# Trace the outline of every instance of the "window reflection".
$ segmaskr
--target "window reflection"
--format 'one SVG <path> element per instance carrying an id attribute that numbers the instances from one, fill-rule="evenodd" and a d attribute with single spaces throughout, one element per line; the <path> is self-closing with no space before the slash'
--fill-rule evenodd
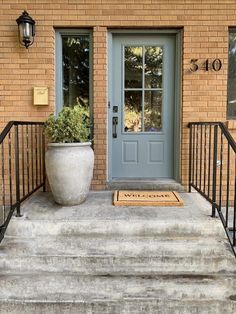
<path id="1" fill-rule="evenodd" d="M 148 88 L 161 88 L 162 86 L 162 63 L 163 51 L 161 47 L 146 47 L 145 52 L 145 87 Z"/>
<path id="2" fill-rule="evenodd" d="M 138 88 L 142 87 L 142 63 L 143 65 L 142 56 L 142 47 L 132 47 L 128 46 L 130 47 L 125 47 L 125 88 Z"/>
<path id="3" fill-rule="evenodd" d="M 142 131 L 142 91 L 126 91 L 125 94 L 125 101 L 124 120 L 125 124 L 124 129 L 125 132 L 138 132 Z"/>
<path id="4" fill-rule="evenodd" d="M 229 118 L 236 118 L 236 29 L 231 29 L 229 35 L 229 54 L 228 75 L 228 114 Z"/>
<path id="5" fill-rule="evenodd" d="M 89 35 L 77 35 L 75 36 L 62 36 L 63 60 L 63 96 L 64 106 L 68 106 L 72 107 L 79 104 L 89 109 Z"/>
<path id="6" fill-rule="evenodd" d="M 145 91 L 145 96 L 144 117 L 144 130 L 147 132 L 153 132 L 160 131 L 162 127 L 162 91 Z"/>

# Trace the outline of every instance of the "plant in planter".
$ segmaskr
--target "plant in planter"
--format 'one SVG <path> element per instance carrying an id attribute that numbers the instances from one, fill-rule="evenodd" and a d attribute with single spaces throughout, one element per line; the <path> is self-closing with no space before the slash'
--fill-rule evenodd
<path id="1" fill-rule="evenodd" d="M 91 146 L 91 142 L 88 141 L 89 135 L 89 115 L 87 110 L 80 105 L 76 105 L 74 108 L 64 107 L 56 118 L 52 113 L 45 123 L 45 133 L 50 142 L 45 156 L 46 170 L 48 179 L 55 201 L 62 205 L 77 205 L 83 202 L 86 198 L 88 194 L 93 174 L 94 154 Z"/>

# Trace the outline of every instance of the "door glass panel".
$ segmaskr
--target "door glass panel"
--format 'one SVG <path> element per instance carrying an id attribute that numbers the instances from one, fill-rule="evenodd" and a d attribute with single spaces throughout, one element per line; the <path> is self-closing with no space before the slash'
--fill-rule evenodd
<path id="1" fill-rule="evenodd" d="M 144 110 L 144 131 L 149 132 L 156 132 L 161 130 L 162 126 L 162 91 L 158 91 L 154 90 L 155 91 L 145 91 Z"/>
<path id="2" fill-rule="evenodd" d="M 137 47 L 127 46 L 129 47 L 125 47 L 125 88 L 142 88 L 142 73 L 143 63 L 142 58 L 143 60 L 142 53 L 142 47 Z"/>
<path id="3" fill-rule="evenodd" d="M 125 100 L 124 121 L 124 131 L 127 132 L 138 132 L 142 131 L 142 91 L 125 91 Z"/>
<path id="4" fill-rule="evenodd" d="M 163 60 L 163 48 L 159 46 L 145 46 L 141 47 L 131 46 L 126 46 L 124 49 L 124 67 L 125 71 L 124 80 L 124 98 L 125 102 L 124 107 L 124 125 L 123 127 L 125 132 L 159 132 L 162 128 L 162 92 Z"/>
<path id="5" fill-rule="evenodd" d="M 63 105 L 72 107 L 77 104 L 84 106 L 85 108 L 89 108 L 89 35 L 64 35 L 62 36 L 63 74 Z"/>
<path id="6" fill-rule="evenodd" d="M 160 47 L 145 47 L 145 88 L 162 88 L 162 78 L 163 58 L 163 49 Z"/>

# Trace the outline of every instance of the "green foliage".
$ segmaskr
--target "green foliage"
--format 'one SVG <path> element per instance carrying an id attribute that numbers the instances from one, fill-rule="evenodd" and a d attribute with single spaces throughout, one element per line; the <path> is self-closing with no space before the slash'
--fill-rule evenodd
<path id="1" fill-rule="evenodd" d="M 86 109 L 80 105 L 76 105 L 74 108 L 68 107 L 64 107 L 56 118 L 52 113 L 45 123 L 45 133 L 48 138 L 51 142 L 58 143 L 65 143 L 84 142 L 88 141 L 89 137 L 89 114 L 88 109 Z"/>

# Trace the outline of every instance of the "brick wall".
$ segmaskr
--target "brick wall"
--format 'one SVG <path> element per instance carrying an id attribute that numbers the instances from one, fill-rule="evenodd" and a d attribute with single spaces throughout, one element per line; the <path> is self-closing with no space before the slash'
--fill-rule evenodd
<path id="1" fill-rule="evenodd" d="M 188 130 L 186 126 L 189 121 L 226 120 L 227 78 L 228 26 L 235 26 L 236 20 L 236 5 L 235 0 L 207 0 L 203 1 L 183 0 L 100 0 L 94 1 L 86 0 L 17 0 L 2 0 L 0 4 L 0 122 L 1 129 L 9 120 L 15 119 L 43 121 L 54 110 L 55 102 L 55 61 L 54 28 L 59 27 L 84 28 L 93 28 L 93 39 L 94 43 L 93 58 L 93 98 L 95 123 L 94 127 L 95 133 L 94 145 L 96 158 L 93 185 L 93 189 L 101 189 L 105 187 L 107 162 L 106 116 L 107 96 L 107 28 L 183 28 L 183 40 L 182 97 L 181 156 L 181 180 L 184 185 L 187 181 L 188 157 Z M 35 44 L 27 50 L 19 46 L 17 38 L 17 26 L 15 20 L 25 8 L 36 21 L 37 25 L 37 31 Z M 207 58 L 211 60 L 218 58 L 222 60 L 223 64 L 222 69 L 218 72 L 201 70 L 195 73 L 189 72 L 189 63 L 191 58 L 197 58 L 202 62 Z M 41 85 L 50 86 L 50 105 L 45 107 L 32 106 L 32 87 Z"/>

